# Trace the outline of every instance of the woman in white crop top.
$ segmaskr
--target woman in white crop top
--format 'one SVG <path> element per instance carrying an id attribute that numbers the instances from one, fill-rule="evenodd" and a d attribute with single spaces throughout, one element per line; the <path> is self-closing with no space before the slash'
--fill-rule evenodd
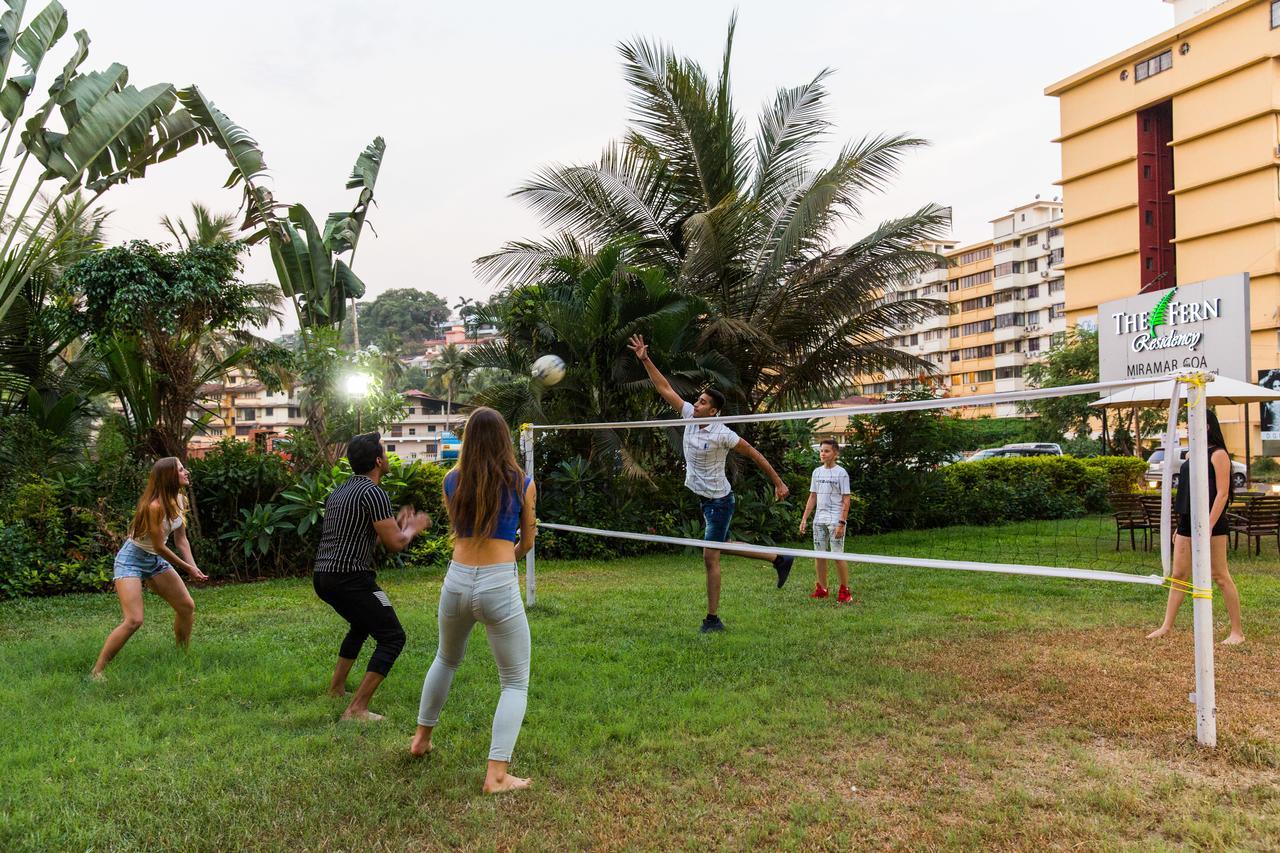
<path id="1" fill-rule="evenodd" d="M 122 607 L 123 619 L 106 639 L 91 674 L 94 679 L 100 679 L 107 664 L 144 622 L 142 588 L 144 583 L 169 604 L 175 612 L 174 629 L 176 642 L 184 649 L 189 644 L 194 615 L 194 601 L 174 567 L 180 567 L 194 580 L 206 580 L 207 576 L 196 565 L 183 521 L 186 504 L 180 490 L 191 481 L 187 470 L 177 457 L 165 457 L 154 464 L 130 525 L 127 539 L 115 558 L 114 586 Z"/>

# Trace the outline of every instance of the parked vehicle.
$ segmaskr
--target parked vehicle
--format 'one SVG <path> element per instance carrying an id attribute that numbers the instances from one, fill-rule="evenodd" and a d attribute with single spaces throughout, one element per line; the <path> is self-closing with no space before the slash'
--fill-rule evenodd
<path id="1" fill-rule="evenodd" d="M 1060 444 L 1047 443 L 1019 443 L 1011 444 L 998 448 L 989 448 L 978 451 L 963 461 L 979 461 L 986 459 L 1001 457 L 1059 456 L 1063 455 Z"/>
<path id="2" fill-rule="evenodd" d="M 1162 446 L 1153 451 L 1147 460 L 1148 464 L 1147 477 L 1149 481 L 1159 481 L 1163 477 L 1166 449 Z M 1245 486 L 1247 478 L 1247 470 L 1245 465 L 1232 459 L 1231 464 L 1231 480 L 1234 488 L 1240 489 Z M 1177 460 L 1172 478 L 1172 485 L 1176 489 L 1179 479 L 1178 472 L 1189 451 L 1187 447 L 1179 447 Z"/>

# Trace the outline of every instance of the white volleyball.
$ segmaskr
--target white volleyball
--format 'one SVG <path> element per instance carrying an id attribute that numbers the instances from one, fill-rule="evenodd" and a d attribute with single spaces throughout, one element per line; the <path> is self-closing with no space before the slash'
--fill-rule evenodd
<path id="1" fill-rule="evenodd" d="M 564 362 L 559 356 L 548 354 L 537 359 L 532 366 L 531 375 L 537 381 L 548 386 L 554 385 L 563 379 L 566 367 Z"/>

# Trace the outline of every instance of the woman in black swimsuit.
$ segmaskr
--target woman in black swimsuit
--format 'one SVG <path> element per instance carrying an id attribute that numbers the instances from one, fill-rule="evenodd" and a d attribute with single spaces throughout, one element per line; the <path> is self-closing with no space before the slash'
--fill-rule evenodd
<path id="1" fill-rule="evenodd" d="M 1207 436 L 1209 448 L 1208 478 L 1210 511 L 1212 579 L 1221 590 L 1230 618 L 1231 630 L 1223 645 L 1233 645 L 1244 642 L 1239 595 L 1227 567 L 1228 522 L 1225 513 L 1232 497 L 1231 464 L 1219 423 L 1213 411 L 1207 411 Z M 1190 455 L 1180 468 L 1175 508 L 1180 516 L 1174 540 L 1172 578 L 1183 581 L 1190 580 L 1192 565 L 1190 475 Z M 1148 639 L 1162 637 L 1170 631 L 1185 594 L 1183 590 L 1175 586 L 1170 592 L 1163 625 L 1148 635 Z"/>

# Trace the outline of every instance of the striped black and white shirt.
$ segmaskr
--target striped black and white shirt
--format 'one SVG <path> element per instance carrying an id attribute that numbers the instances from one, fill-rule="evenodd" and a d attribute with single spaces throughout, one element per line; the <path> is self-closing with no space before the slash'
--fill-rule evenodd
<path id="1" fill-rule="evenodd" d="M 727 456 L 739 442 L 740 436 L 723 424 L 699 425 L 694 417 L 694 406 L 686 401 L 682 406 L 681 415 L 688 423 L 684 432 L 683 447 L 686 464 L 686 487 L 701 497 L 714 499 L 728 495 L 732 489 L 725 472 Z"/>
<path id="2" fill-rule="evenodd" d="M 394 516 L 392 506 L 386 493 L 367 476 L 353 475 L 334 490 L 326 500 L 321 539 L 314 568 L 314 572 L 349 572 L 372 571 L 373 549 L 377 538 L 374 523 Z"/>

